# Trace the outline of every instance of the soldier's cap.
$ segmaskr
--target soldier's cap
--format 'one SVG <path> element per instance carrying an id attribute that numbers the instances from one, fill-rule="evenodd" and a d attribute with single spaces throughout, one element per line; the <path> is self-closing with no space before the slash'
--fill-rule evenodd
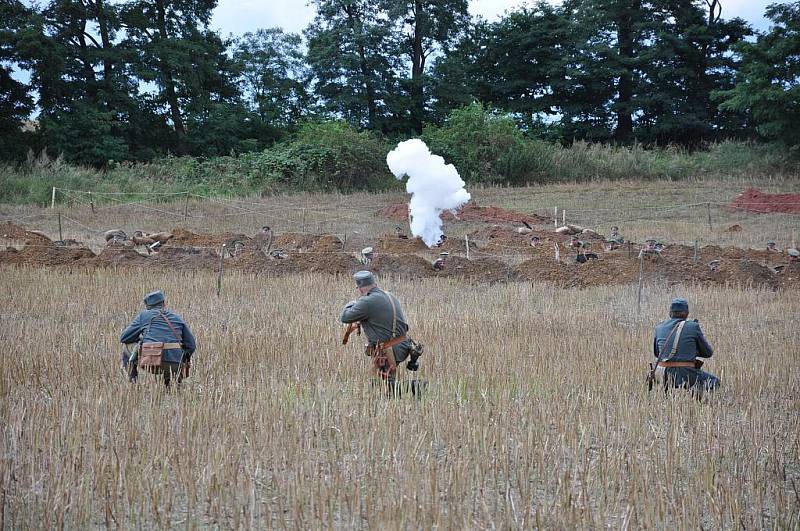
<path id="1" fill-rule="evenodd" d="M 677 311 L 688 312 L 689 308 L 689 305 L 687 300 L 683 298 L 674 298 L 671 302 L 670 311 Z"/>
<path id="2" fill-rule="evenodd" d="M 449 252 L 443 252 L 439 253 L 439 255 L 445 257 L 449 256 Z"/>
<path id="3" fill-rule="evenodd" d="M 164 293 L 160 290 L 156 290 L 156 291 L 149 293 L 144 297 L 143 301 L 146 306 L 154 306 L 158 304 L 163 303 L 165 299 Z"/>
<path id="4" fill-rule="evenodd" d="M 775 242 L 770 240 L 770 241 L 767 242 L 767 245 L 774 245 L 777 243 Z"/>
<path id="5" fill-rule="evenodd" d="M 376 280 L 372 272 L 363 270 L 355 273 L 353 277 L 358 287 L 364 287 L 376 284 Z"/>
<path id="6" fill-rule="evenodd" d="M 788 249 L 787 253 L 791 256 L 796 257 L 800 257 L 800 250 L 799 250 L 795 248 L 790 248 L 792 249 Z"/>
<path id="7" fill-rule="evenodd" d="M 373 253 L 374 251 L 373 247 L 366 247 L 362 249 L 361 253 L 364 254 L 364 255 Z"/>

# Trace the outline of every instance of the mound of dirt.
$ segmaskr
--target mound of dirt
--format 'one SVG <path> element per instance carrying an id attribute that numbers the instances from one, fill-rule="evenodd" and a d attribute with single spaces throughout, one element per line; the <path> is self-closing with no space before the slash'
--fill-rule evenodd
<path id="1" fill-rule="evenodd" d="M 199 247 L 164 247 L 156 254 L 151 255 L 149 260 L 156 265 L 171 270 L 185 271 L 186 270 L 213 270 L 218 268 L 219 260 L 219 255 L 213 250 L 209 248 Z"/>
<path id="2" fill-rule="evenodd" d="M 504 282 L 510 280 L 512 276 L 512 269 L 505 263 L 495 259 L 487 258 L 471 260 L 456 256 L 451 256 L 448 260 L 446 268 L 438 272 L 434 272 L 435 276 L 451 277 L 462 278 L 476 281 L 493 283 L 498 282 Z"/>
<path id="3" fill-rule="evenodd" d="M 49 241 L 39 240 L 24 246 L 21 250 L 14 252 L 7 249 L 0 258 L 0 262 L 17 265 L 54 266 L 76 265 L 90 262 L 96 256 L 89 248 L 80 244 L 69 246 L 58 245 Z"/>
<path id="4" fill-rule="evenodd" d="M 287 260 L 297 265 L 298 269 L 302 271 L 327 273 L 336 275 L 351 274 L 358 270 L 363 268 L 362 264 L 352 255 L 339 253 L 321 253 L 313 252 L 311 253 L 292 253 Z"/>
<path id="5" fill-rule="evenodd" d="M 24 242 L 26 241 L 39 242 L 50 242 L 51 240 L 42 234 L 30 231 L 9 221 L 0 224 L 0 237 L 8 240 Z"/>
<path id="6" fill-rule="evenodd" d="M 340 252 L 343 248 L 343 242 L 338 236 L 332 235 L 324 235 L 314 242 L 313 249 L 316 252 Z"/>
<path id="7" fill-rule="evenodd" d="M 458 210 L 454 216 L 450 211 L 442 213 L 442 219 L 446 220 L 465 221 L 477 221 L 491 223 L 527 223 L 532 225 L 550 222 L 549 218 L 507 210 L 494 206 L 481 207 L 473 203 L 469 203 Z M 399 221 L 406 221 L 408 218 L 408 206 L 405 202 L 391 205 L 380 210 L 377 214 Z"/>
<path id="8" fill-rule="evenodd" d="M 93 261 L 93 264 L 102 267 L 133 267 L 138 266 L 143 267 L 148 265 L 150 261 L 147 257 L 140 254 L 133 248 L 129 246 L 120 244 L 106 246 Z"/>
<path id="9" fill-rule="evenodd" d="M 379 238 L 375 249 L 380 253 L 382 252 L 398 254 L 403 253 L 412 253 L 429 250 L 428 248 L 420 238 L 410 238 L 406 239 L 400 238 L 395 235 L 388 234 Z"/>
<path id="10" fill-rule="evenodd" d="M 765 193 L 753 187 L 748 187 L 727 206 L 731 209 L 762 213 L 781 213 L 800 214 L 800 194 L 771 194 Z"/>
<path id="11" fill-rule="evenodd" d="M 432 267 L 432 263 L 417 255 L 413 254 L 397 255 L 399 254 L 378 254 L 375 260 L 366 268 L 377 274 L 390 274 L 407 278 L 424 278 L 432 276 L 435 274 Z"/>
<path id="12" fill-rule="evenodd" d="M 196 247 L 220 247 L 224 244 L 229 244 L 234 241 L 241 241 L 246 243 L 252 239 L 244 234 L 233 233 L 211 234 L 199 234 L 180 228 L 176 228 L 172 230 L 173 237 L 168 243 L 172 245 Z"/>
<path id="13" fill-rule="evenodd" d="M 289 251 L 304 251 L 313 249 L 315 245 L 322 237 L 316 235 L 300 233 L 283 233 L 275 236 L 272 246 L 273 249 L 281 249 Z"/>

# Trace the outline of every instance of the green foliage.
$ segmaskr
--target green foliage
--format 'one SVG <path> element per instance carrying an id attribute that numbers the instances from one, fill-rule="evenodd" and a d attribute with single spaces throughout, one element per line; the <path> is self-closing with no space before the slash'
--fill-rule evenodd
<path id="1" fill-rule="evenodd" d="M 470 182 L 503 182 L 514 183 L 524 181 L 524 173 L 518 153 L 524 143 L 523 136 L 513 121 L 507 117 L 493 114 L 485 110 L 481 104 L 475 103 L 453 112 L 442 126 L 427 126 L 423 133 L 423 138 L 433 153 L 443 156 L 447 162 L 455 165 L 464 180 Z"/>
<path id="2" fill-rule="evenodd" d="M 767 139 L 779 141 L 791 146 L 800 146 L 800 130 L 797 125 L 800 121 L 800 63 L 796 60 L 800 53 L 800 2 L 783 4 L 774 4 L 768 7 L 767 15 L 775 24 L 767 34 L 760 37 L 756 43 L 744 43 L 739 46 L 743 56 L 743 64 L 739 72 L 736 86 L 728 90 L 718 92 L 717 96 L 722 102 L 720 108 L 749 113 L 756 125 L 758 133 Z"/>

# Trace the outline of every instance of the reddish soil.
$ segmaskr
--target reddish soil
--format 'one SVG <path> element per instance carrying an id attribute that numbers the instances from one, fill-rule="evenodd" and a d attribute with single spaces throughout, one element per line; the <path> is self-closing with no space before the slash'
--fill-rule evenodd
<path id="1" fill-rule="evenodd" d="M 224 244 L 229 244 L 234 241 L 248 242 L 251 238 L 243 234 L 230 233 L 216 234 L 197 234 L 187 230 L 178 228 L 172 230 L 173 237 L 168 243 L 168 245 L 205 247 L 220 247 Z"/>
<path id="2" fill-rule="evenodd" d="M 0 224 L 0 237 L 12 241 L 24 242 L 29 240 L 39 242 L 50 242 L 50 239 L 43 235 L 32 232 L 17 225 L 9 221 Z"/>
<path id="3" fill-rule="evenodd" d="M 781 213 L 800 214 L 800 194 L 768 194 L 752 187 L 746 189 L 729 204 L 729 208 L 739 210 L 743 210 L 761 213 Z"/>
<path id="4" fill-rule="evenodd" d="M 287 274 L 312 272 L 347 276 L 360 269 L 369 269 L 380 275 L 393 275 L 408 278 L 455 278 L 472 282 L 549 281 L 566 288 L 637 283 L 639 271 L 638 246 L 605 252 L 597 244 L 594 250 L 600 257 L 582 264 L 575 262 L 576 253 L 563 247 L 565 236 L 543 231 L 532 232 L 543 240 L 538 248 L 529 247 L 530 234 L 519 234 L 513 229 L 494 226 L 472 232 L 470 247 L 472 260 L 466 260 L 464 240 L 446 242 L 443 248 L 451 253 L 444 271 L 434 271 L 432 265 L 439 249 L 428 250 L 420 240 L 404 240 L 392 235 L 378 239 L 376 259 L 367 267 L 361 265 L 354 253 L 342 252 L 339 238 L 329 235 L 303 235 L 285 234 L 277 238 L 278 246 L 287 250 L 286 258 L 275 258 L 247 245 L 236 257 L 224 257 L 225 269 L 279 276 Z M 13 236 L 27 241 L 21 249 L 10 248 L 0 251 L 0 265 L 45 267 L 88 268 L 127 267 L 163 270 L 218 270 L 220 255 L 211 245 L 190 245 L 186 242 L 219 243 L 238 235 L 200 235 L 183 232 L 176 235 L 178 245 L 167 245 L 158 253 L 145 255 L 128 245 L 109 245 L 97 256 L 80 242 L 65 246 L 45 239 L 32 240 L 25 229 L 13 225 Z M 800 285 L 800 264 L 789 262 L 786 254 L 759 250 L 711 246 L 700 248 L 695 264 L 693 247 L 674 245 L 666 248 L 661 257 L 648 257 L 644 263 L 647 282 L 728 284 L 763 287 L 770 289 L 797 289 Z M 561 262 L 554 261 L 553 243 L 559 243 Z M 719 268 L 712 272 L 708 265 L 713 260 L 720 260 Z"/>
<path id="5" fill-rule="evenodd" d="M 494 206 L 481 207 L 473 203 L 470 203 L 459 209 L 455 216 L 450 211 L 442 213 L 442 219 L 446 220 L 465 221 L 478 221 L 490 223 L 499 223 L 508 222 L 521 224 L 525 222 L 531 225 L 546 223 L 550 222 L 549 218 L 507 210 Z M 391 205 L 380 210 L 377 214 L 399 221 L 406 221 L 408 218 L 408 206 L 405 202 Z"/>

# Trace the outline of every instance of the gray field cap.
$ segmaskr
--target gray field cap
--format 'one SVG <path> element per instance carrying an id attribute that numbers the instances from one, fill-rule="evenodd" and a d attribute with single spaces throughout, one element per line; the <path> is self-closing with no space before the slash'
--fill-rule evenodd
<path id="1" fill-rule="evenodd" d="M 374 251 L 373 247 L 366 247 L 362 249 L 361 253 L 364 255 L 368 254 L 372 254 Z"/>
<path id="2" fill-rule="evenodd" d="M 687 300 L 683 298 L 674 298 L 671 303 L 670 310 L 673 311 L 681 311 L 688 312 L 689 308 L 689 305 Z"/>
<path id="3" fill-rule="evenodd" d="M 799 250 L 795 248 L 792 248 L 787 251 L 787 253 L 791 256 L 796 257 L 800 257 L 800 252 Z"/>
<path id="4" fill-rule="evenodd" d="M 362 270 L 355 273 L 353 277 L 358 287 L 364 287 L 376 284 L 376 280 L 374 276 L 370 271 L 366 271 Z"/>
<path id="5" fill-rule="evenodd" d="M 153 306 L 164 302 L 165 298 L 164 294 L 161 290 L 157 290 L 150 293 L 145 296 L 143 300 L 144 304 L 148 306 Z"/>

